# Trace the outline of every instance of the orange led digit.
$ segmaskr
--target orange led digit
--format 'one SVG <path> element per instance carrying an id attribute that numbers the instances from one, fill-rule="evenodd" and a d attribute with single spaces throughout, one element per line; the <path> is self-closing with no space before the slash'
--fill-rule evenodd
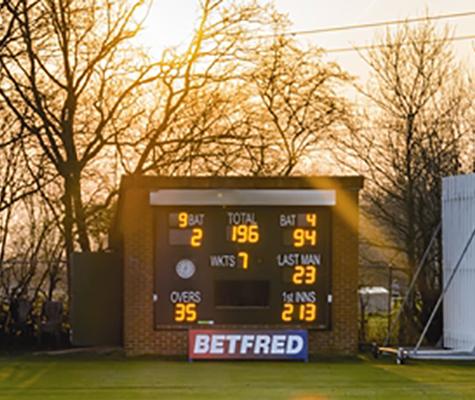
<path id="1" fill-rule="evenodd" d="M 251 225 L 249 226 L 248 227 L 248 242 L 251 243 L 257 243 L 259 239 L 258 225 Z"/>
<path id="2" fill-rule="evenodd" d="M 306 266 L 305 269 L 305 278 L 304 280 L 305 284 L 313 284 L 316 282 L 316 278 L 317 272 L 316 266 Z"/>
<path id="3" fill-rule="evenodd" d="M 281 317 L 282 321 L 287 322 L 291 322 L 292 320 L 292 315 L 294 311 L 294 305 L 291 303 L 285 303 L 283 306 L 283 311 L 282 309 Z"/>
<path id="4" fill-rule="evenodd" d="M 317 214 L 313 213 L 310 213 L 306 214 L 306 221 L 310 226 L 315 227 L 317 226 Z"/>
<path id="5" fill-rule="evenodd" d="M 242 243 L 245 241 L 245 233 L 242 228 L 245 226 L 241 225 L 235 225 L 233 226 L 232 227 L 232 232 L 231 241 L 235 242 Z"/>
<path id="6" fill-rule="evenodd" d="M 203 230 L 200 228 L 193 228 L 190 243 L 192 247 L 200 247 L 202 243 L 203 234 Z"/>
<path id="7" fill-rule="evenodd" d="M 249 257 L 248 253 L 244 252 L 239 252 L 238 255 L 242 260 L 242 267 L 244 270 L 248 269 L 248 261 Z"/>
<path id="8" fill-rule="evenodd" d="M 182 303 L 177 303 L 175 306 L 175 316 L 174 318 L 176 322 L 182 322 L 184 321 L 186 316 L 185 311 L 185 307 L 186 305 Z"/>
<path id="9" fill-rule="evenodd" d="M 295 266 L 293 275 L 292 276 L 292 282 L 297 285 L 303 284 L 303 280 L 305 272 L 305 267 L 301 266 L 302 265 L 299 265 Z"/>
<path id="10" fill-rule="evenodd" d="M 298 310 L 299 308 L 298 319 L 301 321 L 306 321 L 306 304 L 300 304 Z"/>
<path id="11" fill-rule="evenodd" d="M 309 242 L 310 245 L 315 246 L 317 242 L 317 237 L 316 230 L 305 230 L 305 240 Z"/>
<path id="12" fill-rule="evenodd" d="M 197 317 L 196 304 L 192 303 L 190 303 L 186 305 L 186 321 L 188 322 L 192 322 L 196 321 Z"/>
<path id="13" fill-rule="evenodd" d="M 181 228 L 186 228 L 188 225 L 188 213 L 186 212 L 180 212 L 178 215 L 178 226 Z"/>
<path id="14" fill-rule="evenodd" d="M 316 314 L 317 308 L 316 304 L 312 303 L 308 303 L 303 305 L 304 307 L 304 317 L 300 319 L 307 322 L 311 322 L 315 320 L 316 318 Z"/>
<path id="15" fill-rule="evenodd" d="M 304 233 L 304 229 L 298 228 L 293 231 L 294 248 L 295 247 L 303 247 L 305 243 Z"/>
<path id="16" fill-rule="evenodd" d="M 240 243 L 246 243 L 248 240 L 248 233 L 247 226 L 245 225 L 239 225 L 236 227 L 237 233 L 237 242 Z"/>

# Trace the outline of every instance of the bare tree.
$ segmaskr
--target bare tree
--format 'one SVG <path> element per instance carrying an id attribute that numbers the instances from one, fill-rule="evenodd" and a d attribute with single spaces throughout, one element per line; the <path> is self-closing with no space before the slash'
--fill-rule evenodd
<path id="1" fill-rule="evenodd" d="M 347 164 L 349 159 L 357 161 L 359 169 L 368 177 L 368 184 L 364 194 L 370 219 L 375 225 L 384 227 L 385 236 L 377 238 L 373 245 L 390 248 L 404 255 L 403 261 L 410 279 L 429 242 L 432 234 L 441 219 L 441 177 L 461 172 L 466 149 L 467 132 L 466 115 L 473 106 L 473 97 L 466 88 L 466 78 L 461 67 L 455 63 L 448 31 L 439 32 L 428 22 L 415 28 L 405 25 L 394 33 L 389 32 L 375 47 L 362 56 L 370 67 L 372 76 L 367 87 L 361 90 L 371 106 L 360 128 L 348 137 L 339 137 L 340 143 L 345 142 L 345 155 L 339 159 Z M 441 252 L 440 241 L 431 254 L 431 258 L 417 281 L 417 290 L 405 312 L 405 321 L 401 325 L 400 340 L 412 340 L 417 331 L 426 321 L 440 291 L 441 277 Z M 440 334 L 440 318 L 428 335 L 432 342 L 438 341 Z"/>
<path id="2" fill-rule="evenodd" d="M 240 90 L 230 91 L 228 85 L 220 85 L 212 90 L 208 87 L 196 92 L 190 93 L 186 100 L 182 111 L 173 118 L 166 132 L 159 141 L 158 147 L 161 153 L 154 163 L 154 170 L 161 174 L 189 176 L 208 175 L 238 175 L 247 171 L 243 166 L 244 143 L 247 139 L 245 132 L 249 133 L 250 121 L 251 116 L 244 113 L 241 107 L 248 97 Z"/>
<path id="3" fill-rule="evenodd" d="M 194 67 L 190 69 L 190 84 L 184 97 L 186 85 L 180 78 L 168 86 L 172 89 L 164 98 L 177 107 L 174 111 L 158 107 L 160 119 L 155 122 L 146 121 L 150 127 L 143 143 L 147 143 L 147 147 L 137 146 L 139 140 L 128 144 L 140 154 L 140 160 L 136 168 L 142 172 L 153 171 L 164 174 L 275 175 L 289 175 L 298 171 L 303 159 L 314 151 L 326 146 L 332 130 L 343 125 L 350 116 L 350 105 L 336 92 L 351 79 L 336 64 L 322 62 L 322 51 L 316 48 L 298 46 L 295 41 L 276 35 L 287 27 L 286 18 L 271 9 L 249 8 L 246 13 L 254 16 L 253 21 L 257 24 L 269 26 L 268 35 L 255 37 L 255 29 L 249 32 L 249 24 L 237 11 L 231 20 L 235 26 L 227 18 L 219 37 L 228 38 L 219 44 L 231 42 L 224 50 L 215 48 L 205 54 L 215 56 L 212 64 L 197 58 L 198 69 Z M 241 30 L 237 41 L 234 35 L 238 26 Z M 124 158 L 132 158 L 129 150 Z M 208 48 L 209 44 L 203 42 L 201 46 Z M 214 37 L 204 33 L 202 37 Z M 205 33 L 209 24 L 204 24 Z"/>
<path id="4" fill-rule="evenodd" d="M 9 250 L 10 242 L 15 239 L 16 233 L 14 227 L 18 226 L 18 216 L 16 212 L 18 205 L 25 202 L 41 189 L 39 182 L 44 182 L 44 170 L 41 165 L 35 169 L 35 178 L 30 174 L 26 166 L 26 160 L 23 153 L 23 141 L 25 138 L 25 132 L 14 118 L 2 107 L 0 102 L 0 115 L 2 119 L 0 122 L 0 287 L 0 299 L 8 298 L 8 290 L 5 285 L 7 272 L 10 268 L 8 264 L 11 253 Z M 24 232 L 20 232 L 20 237 L 24 237 Z"/>
<path id="5" fill-rule="evenodd" d="M 267 23 L 272 21 L 273 8 L 269 6 L 262 6 L 253 1 L 241 2 L 218 0 L 204 0 L 200 3 L 201 12 L 194 35 L 185 49 L 167 49 L 163 54 L 160 64 L 160 72 L 154 88 L 143 96 L 142 102 L 150 105 L 136 134 L 117 138 L 117 144 L 124 170 L 131 173 L 140 174 L 151 172 L 168 173 L 178 166 L 183 155 L 183 146 L 200 147 L 203 143 L 209 143 L 211 139 L 200 136 L 196 127 L 184 132 L 177 127 L 183 127 L 186 116 L 197 117 L 200 112 L 210 113 L 198 101 L 203 94 L 207 105 L 211 93 L 221 96 L 228 84 L 239 79 L 244 67 L 240 61 L 254 44 L 251 39 L 257 29 L 266 29 Z M 197 105 L 199 111 L 189 109 Z M 188 126 L 196 125 L 194 120 Z M 186 150 L 190 155 L 190 147 Z M 211 101 L 215 106 L 218 102 Z"/>
<path id="6" fill-rule="evenodd" d="M 331 135 L 335 129 L 343 127 L 351 117 L 351 106 L 338 92 L 350 81 L 350 77 L 335 64 L 322 61 L 323 50 L 313 47 L 298 46 L 295 41 L 286 37 L 278 36 L 251 56 L 255 61 L 255 65 L 249 76 L 249 87 L 250 99 L 248 110 L 252 109 L 256 127 L 253 137 L 248 141 L 249 157 L 252 164 L 251 171 L 257 175 L 289 175 L 295 172 L 302 160 L 312 151 L 328 148 Z M 275 30 L 282 31 L 279 23 Z"/>
<path id="7" fill-rule="evenodd" d="M 73 1 L 57 0 L 30 1 L 26 0 L 4 0 L 1 16 L 10 20 L 15 40 L 4 40 L 0 62 L 0 74 L 2 81 L 0 96 L 31 139 L 25 154 L 39 150 L 63 181 L 61 193 L 55 195 L 61 199 L 64 216 L 62 221 L 67 257 L 74 250 L 76 239 L 81 251 L 91 250 L 86 208 L 84 202 L 83 176 L 93 161 L 98 158 L 117 130 L 124 129 L 140 112 L 134 105 L 134 94 L 137 88 L 155 79 L 153 72 L 154 64 L 137 62 L 141 56 L 128 42 L 137 34 L 141 26 L 136 17 L 137 10 L 144 2 L 112 2 L 100 0 Z"/>

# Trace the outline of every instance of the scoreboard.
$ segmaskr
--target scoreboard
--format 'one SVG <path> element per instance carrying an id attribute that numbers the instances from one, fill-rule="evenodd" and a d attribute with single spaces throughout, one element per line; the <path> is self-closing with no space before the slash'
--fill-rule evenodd
<path id="1" fill-rule="evenodd" d="M 303 327 L 307 329 L 330 329 L 331 285 L 331 229 L 332 207 L 335 203 L 335 192 L 331 190 L 227 189 L 166 189 L 150 193 L 150 203 L 154 207 L 155 245 L 155 273 L 154 320 L 156 329 L 210 327 L 216 325 L 233 326 L 256 325 L 271 325 L 277 327 Z"/>

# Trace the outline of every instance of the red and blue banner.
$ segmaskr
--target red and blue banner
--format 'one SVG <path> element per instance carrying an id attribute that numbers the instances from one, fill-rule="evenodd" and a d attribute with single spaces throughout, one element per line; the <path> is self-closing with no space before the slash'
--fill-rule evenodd
<path id="1" fill-rule="evenodd" d="M 188 355 L 190 360 L 207 359 L 265 359 L 274 360 L 279 359 L 304 360 L 308 360 L 308 334 L 306 330 L 193 330 L 189 330 L 189 348 Z"/>

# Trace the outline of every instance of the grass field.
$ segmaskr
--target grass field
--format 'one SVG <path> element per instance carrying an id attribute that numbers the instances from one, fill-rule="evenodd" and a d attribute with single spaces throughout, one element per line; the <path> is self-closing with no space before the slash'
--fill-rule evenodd
<path id="1" fill-rule="evenodd" d="M 83 399 L 87 400 L 122 399 L 245 399 L 257 400 L 274 399 L 314 400 L 351 398 L 356 399 L 475 399 L 475 364 L 420 363 L 398 366 L 391 360 L 374 361 L 369 359 L 329 361 L 307 363 L 277 362 L 196 362 L 192 363 L 164 361 L 149 359 L 126 359 L 115 356 L 87 357 L 22 357 L 0 358 L 0 399 L 42 399 Z"/>

